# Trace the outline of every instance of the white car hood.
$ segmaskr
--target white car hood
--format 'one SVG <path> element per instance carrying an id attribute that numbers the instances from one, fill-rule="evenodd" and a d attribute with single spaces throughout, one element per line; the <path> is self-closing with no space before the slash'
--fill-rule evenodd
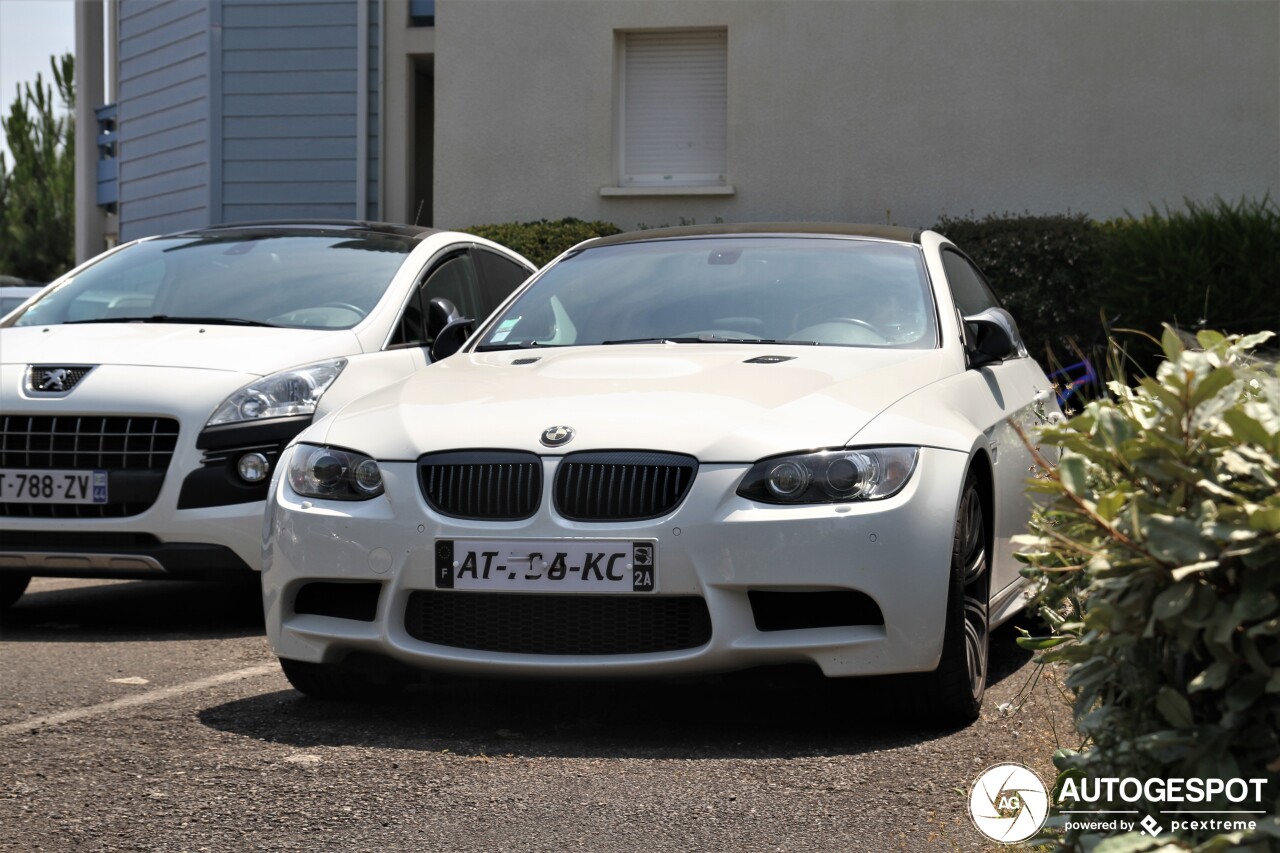
<path id="1" fill-rule="evenodd" d="M 885 408 L 915 390 L 956 371 L 942 350 L 879 350 L 862 348 L 715 344 L 653 344 L 459 354 L 359 400 L 318 425 L 303 438 L 366 452 L 384 460 L 411 460 L 428 451 L 473 448 L 530 450 L 542 454 L 601 449 L 648 449 L 692 454 L 704 462 L 747 462 L 776 453 L 842 445 Z M 576 437 L 558 450 L 539 444 L 543 431 L 556 424 L 572 427 Z M 762 356 L 790 357 L 778 363 L 747 363 Z"/>
<path id="2" fill-rule="evenodd" d="M 360 346 L 353 332 L 235 326 L 146 323 L 97 323 L 3 328 L 0 332 L 0 363 L 14 365 L 41 364 L 90 364 L 215 370 L 257 375 L 338 356 L 360 352 Z"/>

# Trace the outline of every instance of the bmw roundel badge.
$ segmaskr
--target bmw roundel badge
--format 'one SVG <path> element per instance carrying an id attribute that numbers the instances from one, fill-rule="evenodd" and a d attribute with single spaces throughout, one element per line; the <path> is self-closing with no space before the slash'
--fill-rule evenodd
<path id="1" fill-rule="evenodd" d="M 540 439 L 542 444 L 549 447 L 558 447 L 568 443 L 576 435 L 572 427 L 558 425 L 547 428 L 542 434 Z"/>

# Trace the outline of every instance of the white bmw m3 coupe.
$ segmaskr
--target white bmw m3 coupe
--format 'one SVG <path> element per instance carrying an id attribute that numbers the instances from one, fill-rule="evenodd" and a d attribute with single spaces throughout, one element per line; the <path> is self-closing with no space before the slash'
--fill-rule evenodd
<path id="1" fill-rule="evenodd" d="M 263 510 L 271 473 L 284 446 L 318 415 L 425 366 L 436 333 L 456 316 L 485 317 L 534 271 L 528 261 L 489 241 L 462 233 L 366 222 L 301 222 L 219 226 L 129 242 L 72 270 L 0 323 L 0 610 L 19 599 L 32 576 L 130 578 L 255 579 L 260 566 Z"/>
<path id="2" fill-rule="evenodd" d="M 302 432 L 284 452 L 268 500 L 263 580 L 269 638 L 291 683 L 304 693 L 329 698 L 395 690 L 429 672 L 499 676 L 614 677 L 717 673 L 775 664 L 812 664 L 832 678 L 914 673 L 903 682 L 939 721 L 968 721 L 978 715 L 986 680 L 990 630 L 1022 608 L 1024 595 L 1009 539 L 1024 528 L 1031 506 L 1023 490 L 1031 462 L 1018 431 L 1057 411 L 1048 382 L 976 266 L 942 235 L 899 227 L 785 225 L 672 228 L 597 239 L 575 246 L 529 281 L 477 329 L 458 321 L 442 331 L 437 346 L 454 355 L 342 408 Z"/>

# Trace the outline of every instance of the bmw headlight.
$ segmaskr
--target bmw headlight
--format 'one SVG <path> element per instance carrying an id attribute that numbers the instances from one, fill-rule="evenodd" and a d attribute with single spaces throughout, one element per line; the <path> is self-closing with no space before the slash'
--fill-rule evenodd
<path id="1" fill-rule="evenodd" d="M 831 450 L 769 458 L 756 463 L 747 474 L 738 491 L 739 496 L 767 503 L 826 503 L 883 499 L 897 494 L 911 478 L 919 455 L 919 447 L 882 447 Z"/>
<path id="2" fill-rule="evenodd" d="M 250 383 L 229 396 L 215 411 L 206 424 L 208 426 L 272 418 L 314 414 L 318 401 L 348 363 L 345 359 L 339 358 L 274 373 Z"/>
<path id="3" fill-rule="evenodd" d="M 374 459 L 358 452 L 323 446 L 299 444 L 290 458 L 287 475 L 293 491 L 303 497 L 343 500 L 366 500 L 384 493 L 380 468 Z"/>

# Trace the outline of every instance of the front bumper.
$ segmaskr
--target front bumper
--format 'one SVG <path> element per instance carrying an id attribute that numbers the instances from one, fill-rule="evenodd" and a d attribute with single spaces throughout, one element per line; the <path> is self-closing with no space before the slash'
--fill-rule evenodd
<path id="1" fill-rule="evenodd" d="M 427 671 L 516 676 L 653 676 L 721 672 L 772 664 L 812 663 L 834 677 L 932 670 L 940 657 L 956 505 L 968 460 L 963 453 L 924 448 L 914 478 L 898 496 L 876 502 L 783 507 L 753 503 L 734 493 L 749 465 L 702 465 L 686 499 L 670 514 L 652 521 L 599 523 L 571 522 L 555 514 L 551 492 L 557 459 L 545 459 L 543 497 L 532 518 L 508 522 L 469 521 L 438 515 L 423 500 L 414 463 L 382 463 L 386 494 L 365 502 L 302 500 L 277 476 L 267 507 L 263 583 L 268 635 L 279 657 L 336 664 L 351 654 L 380 656 Z M 646 540 L 656 543 L 659 573 L 653 593 L 630 593 L 593 607 L 591 594 L 467 593 L 476 620 L 533 610 L 563 610 L 562 624 L 580 625 L 595 610 L 624 616 L 596 619 L 601 636 L 612 636 L 637 597 L 705 602 L 710 636 L 693 635 L 692 647 L 633 650 L 603 640 L 597 648 L 533 644 L 539 653 L 484 647 L 470 637 L 450 640 L 448 630 L 424 630 L 423 598 L 448 605 L 465 599 L 436 586 L 435 542 L 473 538 L 493 540 L 548 539 Z M 853 608 L 843 620 L 825 601 L 873 603 Z M 575 601 L 534 602 L 568 597 Z"/>

